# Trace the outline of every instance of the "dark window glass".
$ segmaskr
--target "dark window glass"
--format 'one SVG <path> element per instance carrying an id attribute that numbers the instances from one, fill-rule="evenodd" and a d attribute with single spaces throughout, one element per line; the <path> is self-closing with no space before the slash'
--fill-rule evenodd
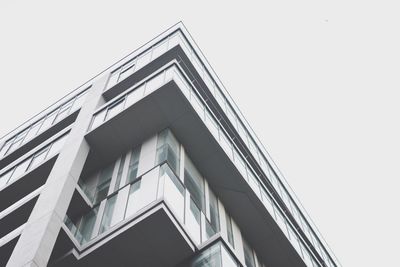
<path id="1" fill-rule="evenodd" d="M 129 165 L 128 174 L 128 183 L 132 182 L 136 177 L 137 179 L 139 160 L 141 147 L 139 146 L 132 150 L 132 152 Z"/>
<path id="2" fill-rule="evenodd" d="M 200 209 L 204 211 L 204 183 L 203 179 L 200 174 L 194 166 L 190 159 L 187 156 L 185 160 L 184 183 L 185 185 L 190 194 L 193 199 L 193 200 Z"/>

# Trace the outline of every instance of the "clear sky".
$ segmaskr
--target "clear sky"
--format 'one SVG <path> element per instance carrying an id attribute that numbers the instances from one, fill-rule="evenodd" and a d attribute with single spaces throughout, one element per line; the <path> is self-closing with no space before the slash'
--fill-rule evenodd
<path id="1" fill-rule="evenodd" d="M 220 1 L 84 1 L 19 1 L 3 0 L 0 4 L 0 130 L 1 136 L 78 86 L 128 53 L 179 21 L 183 21 L 246 117 L 282 171 L 337 256 L 344 266 L 398 266 L 400 231 L 399 198 L 400 104 L 400 40 L 399 31 L 400 21 L 398 1 L 315 0 L 293 1 Z"/>

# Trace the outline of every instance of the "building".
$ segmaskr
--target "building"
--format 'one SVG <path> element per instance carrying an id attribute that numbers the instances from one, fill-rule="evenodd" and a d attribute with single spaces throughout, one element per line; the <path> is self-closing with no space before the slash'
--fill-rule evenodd
<path id="1" fill-rule="evenodd" d="M 0 266 L 148 266 L 152 267 L 185 266 L 241 266 L 254 267 L 341 266 L 310 220 L 265 150 L 182 23 L 178 23 L 2 138 L 0 144 Z"/>

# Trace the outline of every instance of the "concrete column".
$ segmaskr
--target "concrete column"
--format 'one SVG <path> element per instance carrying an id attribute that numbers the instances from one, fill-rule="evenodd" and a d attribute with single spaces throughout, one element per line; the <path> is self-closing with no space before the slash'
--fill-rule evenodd
<path id="1" fill-rule="evenodd" d="M 40 195 L 24 228 L 8 263 L 7 267 L 35 266 L 38 267 L 46 266 L 48 262 L 66 213 L 85 161 L 90 149 L 84 137 L 88 128 L 94 111 L 101 100 L 101 95 L 105 86 L 107 77 L 103 77 L 95 82 L 89 90 L 90 90 L 64 146 L 59 155 L 54 165 L 41 194 Z"/>

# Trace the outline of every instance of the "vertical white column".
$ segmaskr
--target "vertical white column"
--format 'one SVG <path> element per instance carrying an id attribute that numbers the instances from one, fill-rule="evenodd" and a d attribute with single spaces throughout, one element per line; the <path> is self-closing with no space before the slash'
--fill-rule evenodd
<path id="1" fill-rule="evenodd" d="M 155 134 L 154 136 L 153 136 L 142 143 L 140 155 L 139 159 L 138 172 L 138 177 L 142 175 L 144 173 L 150 170 L 154 166 L 156 154 L 157 138 Z"/>

